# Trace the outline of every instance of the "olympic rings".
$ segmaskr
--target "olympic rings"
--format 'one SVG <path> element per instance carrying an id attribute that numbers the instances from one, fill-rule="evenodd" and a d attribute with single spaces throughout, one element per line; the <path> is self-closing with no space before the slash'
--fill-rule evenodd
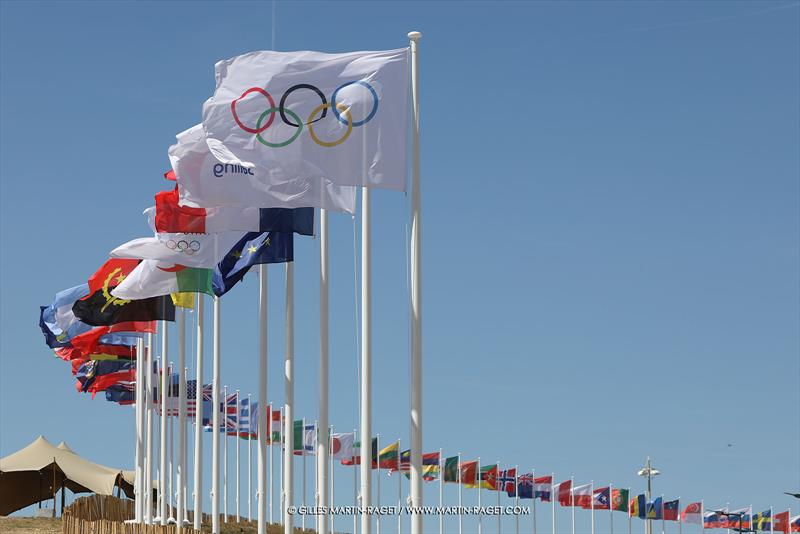
<path id="1" fill-rule="evenodd" d="M 241 96 L 231 102 L 231 112 L 236 123 L 243 131 L 256 135 L 257 140 L 264 145 L 271 148 L 281 148 L 290 144 L 300 136 L 304 125 L 308 127 L 309 135 L 316 144 L 323 147 L 334 147 L 344 142 L 350 135 L 354 127 L 362 126 L 371 120 L 377 112 L 379 105 L 379 98 L 377 93 L 370 83 L 362 80 L 357 80 L 344 83 L 334 90 L 329 101 L 320 89 L 310 84 L 297 84 L 292 86 L 283 93 L 277 106 L 270 93 L 259 87 L 252 87 L 243 92 Z M 359 121 L 354 121 L 348 106 L 336 102 L 336 98 L 340 90 L 355 84 L 363 86 L 372 94 L 373 105 L 368 115 Z M 259 116 L 255 129 L 243 124 L 237 113 L 236 108 L 237 102 L 252 93 L 258 93 L 264 96 L 269 102 L 269 108 Z M 321 104 L 312 111 L 305 123 L 297 114 L 286 107 L 286 101 L 291 93 L 301 89 L 307 89 L 313 91 L 321 99 Z M 347 130 L 341 138 L 335 141 L 323 141 L 315 134 L 312 124 L 326 117 L 329 107 L 338 121 L 347 126 Z M 276 111 L 280 116 L 284 124 L 298 129 L 288 140 L 278 143 L 272 143 L 264 139 L 261 134 L 273 124 Z"/>
<path id="2" fill-rule="evenodd" d="M 332 102 L 330 103 L 326 103 L 319 106 L 313 110 L 309 117 L 310 122 L 308 124 L 309 133 L 313 140 L 319 145 L 325 147 L 331 147 L 339 145 L 347 139 L 352 132 L 353 124 L 349 109 L 341 103 L 337 105 L 348 118 L 347 125 L 347 130 L 343 137 L 336 141 L 330 142 L 321 141 L 314 132 L 311 123 L 316 114 L 322 111 L 324 117 L 325 109 L 332 107 Z"/>
<path id="3" fill-rule="evenodd" d="M 265 96 L 273 109 L 275 106 L 275 102 L 271 95 L 265 90 L 258 87 L 253 87 L 248 89 L 237 99 L 231 102 L 231 111 L 236 122 L 240 128 L 249 133 L 258 134 L 264 131 L 271 125 L 274 119 L 274 115 L 270 117 L 270 120 L 262 127 L 264 128 L 258 127 L 256 129 L 252 129 L 243 124 L 236 113 L 236 103 L 244 98 L 249 94 L 253 92 L 257 92 Z"/>
<path id="4" fill-rule="evenodd" d="M 289 88 L 282 96 L 279 105 L 279 112 L 284 123 L 296 127 L 300 127 L 300 124 L 295 124 L 287 120 L 285 113 L 285 103 L 287 98 L 290 93 L 298 89 L 309 89 L 315 92 L 320 97 L 322 104 L 326 104 L 327 101 L 323 93 L 319 89 L 312 85 L 308 84 L 298 84 Z M 322 115 L 316 120 L 320 120 L 326 116 L 328 110 L 324 109 Z M 310 122 L 305 124 L 310 124 Z"/>
<path id="5" fill-rule="evenodd" d="M 336 96 L 340 90 L 351 85 L 356 84 L 361 85 L 368 89 L 372 95 L 373 99 L 373 108 L 366 118 L 360 121 L 352 122 L 352 126 L 360 126 L 368 122 L 376 113 L 378 108 L 379 100 L 376 92 L 370 84 L 362 80 L 358 80 L 345 83 L 336 89 L 331 96 L 331 101 L 333 112 L 337 119 L 344 124 L 347 124 L 341 117 L 338 111 L 338 105 L 336 105 Z"/>
<path id="6" fill-rule="evenodd" d="M 193 255 L 200 250 L 201 246 L 199 241 L 194 240 L 190 241 L 182 240 L 177 241 L 169 239 L 165 244 L 169 249 L 184 253 L 188 255 Z"/>
<path id="7" fill-rule="evenodd" d="M 294 118 L 300 125 L 297 129 L 293 136 L 292 136 L 286 141 L 279 143 L 271 143 L 262 138 L 260 133 L 256 134 L 258 141 L 267 146 L 273 148 L 280 148 L 286 146 L 295 140 L 300 134 L 302 130 L 302 124 L 298 115 L 289 109 L 281 110 L 282 114 L 284 111 Z M 261 123 L 267 114 L 271 114 L 270 122 L 274 116 L 275 111 L 279 111 L 277 107 L 272 107 L 262 113 L 257 122 L 257 128 L 261 129 Z M 310 129 L 310 122 L 309 127 Z"/>

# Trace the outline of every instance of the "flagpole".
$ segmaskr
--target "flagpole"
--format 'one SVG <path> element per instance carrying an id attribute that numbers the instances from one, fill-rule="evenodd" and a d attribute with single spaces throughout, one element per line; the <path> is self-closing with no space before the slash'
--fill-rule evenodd
<path id="1" fill-rule="evenodd" d="M 518 473 L 519 467 L 517 464 L 515 467 L 514 494 L 515 492 L 515 506 L 519 507 L 519 496 Z M 519 515 L 518 512 L 515 516 L 515 534 L 519 534 L 520 530 L 519 525 Z M 533 491 L 533 485 L 532 488 Z"/>
<path id="2" fill-rule="evenodd" d="M 239 423 L 241 406 L 240 405 L 239 391 L 237 388 L 236 393 L 236 414 L 235 439 L 236 455 L 235 453 L 236 467 L 235 471 L 236 477 L 235 498 L 236 514 L 236 522 L 240 523 L 240 435 L 240 421 Z"/>
<path id="3" fill-rule="evenodd" d="M 192 523 L 188 519 L 188 499 L 187 495 L 188 491 L 188 452 L 189 444 L 187 424 L 189 415 L 188 406 L 188 384 L 185 378 L 189 376 L 189 367 L 184 367 L 184 382 L 186 385 L 185 389 L 187 394 L 183 401 L 185 408 L 186 420 L 185 420 L 181 430 L 184 435 L 184 440 L 185 446 L 182 451 L 184 470 L 183 468 L 184 476 L 182 477 L 183 509 L 183 517 L 181 527 L 186 526 Z"/>
<path id="4" fill-rule="evenodd" d="M 495 484 L 496 498 L 498 509 L 500 505 L 500 491 L 497 487 L 497 480 L 495 480 Z M 500 534 L 502 526 L 501 523 L 501 514 L 497 513 L 497 534 Z M 498 460 L 496 467 L 497 472 L 499 476 L 501 463 Z"/>
<path id="5" fill-rule="evenodd" d="M 144 399 L 144 377 L 141 373 L 144 367 L 144 354 L 142 339 L 137 339 L 136 344 L 136 371 L 135 394 L 135 476 L 134 493 L 135 499 L 134 514 L 136 523 L 142 523 L 144 514 L 144 467 L 143 424 L 142 424 L 145 400 Z M 55 516 L 55 494 L 56 490 L 54 481 L 53 487 L 53 495 L 54 503 L 53 516 Z M 55 481 L 55 469 L 54 471 L 54 479 Z"/>
<path id="6" fill-rule="evenodd" d="M 401 534 L 402 528 L 402 515 L 399 508 L 402 506 L 402 477 L 403 475 L 401 469 L 402 452 L 400 448 L 400 440 L 398 440 L 398 499 L 397 503 L 398 507 L 397 530 L 397 534 Z M 441 483 L 441 477 L 442 473 L 440 468 L 440 485 Z M 441 464 L 441 448 L 440 450 L 440 466 Z M 441 496 L 440 499 L 441 502 Z M 441 524 L 441 518 L 440 521 Z"/>
<path id="7" fill-rule="evenodd" d="M 186 419 L 186 395 L 185 352 L 186 343 L 185 336 L 186 330 L 185 326 L 186 320 L 186 313 L 185 308 L 180 308 L 178 316 L 179 336 L 179 353 L 178 370 L 179 374 L 178 391 L 178 451 L 177 474 L 176 480 L 177 486 L 177 492 L 176 497 L 177 501 L 176 520 L 177 524 L 183 526 L 185 469 L 186 431 L 185 425 Z"/>
<path id="8" fill-rule="evenodd" d="M 319 428 L 328 430 L 329 424 L 329 332 L 328 243 L 328 215 L 326 209 L 321 208 L 319 213 L 320 221 L 320 326 L 319 393 Z M 322 507 L 327 507 L 329 503 L 328 490 L 327 486 L 329 477 L 328 464 L 330 438 L 317 432 L 317 483 L 319 494 L 319 500 L 318 504 Z M 328 514 L 319 515 L 318 524 L 319 534 L 328 534 Z"/>
<path id="9" fill-rule="evenodd" d="M 285 266 L 286 278 L 286 298 L 285 311 L 286 315 L 285 326 L 286 333 L 285 348 L 285 401 L 284 418 L 286 422 L 284 426 L 293 425 L 294 409 L 294 381 L 293 377 L 294 349 L 294 266 L 293 262 L 287 262 Z M 284 433 L 285 444 L 283 453 L 284 459 L 284 485 L 285 499 L 283 511 L 284 517 L 284 534 L 293 534 L 294 526 L 294 516 L 288 513 L 289 508 L 293 505 L 293 489 L 294 477 L 293 466 L 294 434 L 292 426 L 292 431 Z"/>
<path id="10" fill-rule="evenodd" d="M 458 455 L 457 465 L 458 469 L 458 499 L 459 511 L 458 520 L 459 530 L 459 534 L 463 534 L 463 505 L 462 496 L 461 457 L 461 453 L 459 450 Z"/>
<path id="11" fill-rule="evenodd" d="M 354 475 L 353 480 L 354 481 L 353 488 L 353 502 L 356 507 L 360 505 L 358 498 L 358 470 L 354 464 L 353 475 Z M 358 514 L 354 511 L 353 518 L 353 534 L 358 534 Z M 358 435 L 356 429 L 354 429 L 354 442 L 356 441 L 355 439 Z M 359 458 L 360 456 L 360 451 L 361 445 L 359 445 Z M 357 459 L 353 458 L 354 462 Z M 360 435 L 359 437 L 359 444 L 360 442 Z"/>
<path id="12" fill-rule="evenodd" d="M 662 534 L 665 534 L 665 528 L 664 507 L 664 496 L 662 493 L 661 498 L 662 498 L 661 503 L 661 509 L 662 529 Z"/>
<path id="13" fill-rule="evenodd" d="M 379 508 L 381 506 L 380 485 L 380 453 L 381 449 L 380 438 L 380 433 L 376 433 L 377 445 L 377 453 L 376 466 L 377 470 L 376 483 L 376 504 Z M 376 521 L 376 534 L 380 534 L 380 522 L 381 516 L 377 514 Z"/>
<path id="14" fill-rule="evenodd" d="M 328 470 L 330 483 L 329 496 L 329 504 L 331 507 L 335 506 L 334 493 L 335 486 L 334 481 L 333 458 L 331 454 L 328 454 L 328 464 L 329 462 Z M 331 442 L 334 431 L 333 425 L 329 426 L 328 439 L 328 452 L 330 453 L 332 446 L 332 442 Z M 335 533 L 335 515 L 330 514 L 330 528 L 331 532 Z"/>
<path id="15" fill-rule="evenodd" d="M 253 438 L 252 425 L 253 411 L 251 394 L 248 393 L 248 423 L 247 462 L 248 475 L 247 478 L 247 517 L 249 522 L 252 522 L 252 444 Z M 261 439 L 257 437 L 256 439 Z"/>
<path id="16" fill-rule="evenodd" d="M 319 459 L 316 453 L 316 445 L 319 434 L 318 420 L 315 420 L 314 425 L 314 442 L 312 445 L 312 450 L 315 454 L 314 463 L 314 506 L 319 507 L 319 486 L 317 478 L 315 475 L 318 470 Z M 315 511 L 315 528 L 319 530 L 319 521 L 320 515 Z"/>
<path id="17" fill-rule="evenodd" d="M 571 483 L 570 486 L 570 501 L 572 521 L 572 534 L 576 534 L 575 527 L 575 514 L 574 491 L 574 475 L 570 479 Z"/>
<path id="18" fill-rule="evenodd" d="M 259 347 L 258 404 L 258 440 L 257 463 L 257 513 L 258 519 L 257 534 L 266 534 L 265 501 L 265 470 L 266 454 L 267 424 L 265 416 L 271 417 L 271 411 L 265 415 L 263 408 L 267 406 L 268 372 L 268 273 L 266 264 L 260 264 L 259 269 Z"/>
<path id="19" fill-rule="evenodd" d="M 301 503 L 304 507 L 307 505 L 306 498 L 307 494 L 306 481 L 306 460 L 305 441 L 306 423 L 306 419 L 302 418 L 301 450 L 302 458 L 302 498 Z M 301 529 L 305 531 L 305 520 L 306 514 L 301 514 Z"/>
<path id="20" fill-rule="evenodd" d="M 220 475 L 219 471 L 220 449 L 219 437 L 220 427 L 220 411 L 219 407 L 220 387 L 220 353 L 221 349 L 220 336 L 220 328 L 221 312 L 219 296 L 214 296 L 213 342 L 212 413 L 212 489 L 211 493 L 212 501 L 212 527 L 211 534 L 220 534 L 220 520 L 219 516 L 220 498 Z"/>
<path id="21" fill-rule="evenodd" d="M 166 408 L 168 393 L 167 377 L 168 371 L 166 364 L 168 352 L 168 334 L 167 321 L 161 321 L 161 384 L 159 400 L 161 408 L 160 431 L 160 462 L 159 483 L 160 511 L 159 509 L 160 523 L 164 527 L 167 523 L 167 497 L 166 493 L 167 483 L 167 456 L 166 452 L 167 444 L 167 412 Z"/>
<path id="22" fill-rule="evenodd" d="M 481 491 L 482 487 L 481 480 L 481 467 L 480 457 L 477 458 L 476 474 L 478 493 L 478 534 L 482 534 L 482 513 L 480 512 L 481 504 Z"/>
<path id="23" fill-rule="evenodd" d="M 531 471 L 532 475 L 532 530 L 533 534 L 537 534 L 537 524 L 536 501 L 537 486 L 536 481 L 536 473 L 533 467 Z M 552 499 L 552 480 L 551 482 L 551 501 Z"/>
<path id="24" fill-rule="evenodd" d="M 627 534 L 632 534 L 632 517 L 630 511 L 630 498 L 631 490 L 632 489 L 628 488 L 628 504 L 627 502 L 628 513 L 629 533 Z M 701 522 L 701 527 L 702 525 L 702 520 Z"/>
<path id="25" fill-rule="evenodd" d="M 556 534 L 556 519 L 555 496 L 556 498 L 555 489 L 555 484 L 556 478 L 554 472 L 551 475 L 551 486 L 550 497 L 552 508 L 552 534 Z"/>
<path id="26" fill-rule="evenodd" d="M 196 395 L 195 432 L 194 467 L 194 530 L 200 531 L 202 523 L 202 507 L 203 503 L 202 484 L 203 461 L 202 448 L 203 385 L 203 321 L 204 297 L 202 293 L 197 293 L 197 323 L 196 372 Z"/>
<path id="27" fill-rule="evenodd" d="M 595 534 L 595 524 L 594 501 L 594 490 L 593 479 L 590 483 L 590 495 L 591 517 L 591 534 Z"/>
<path id="28" fill-rule="evenodd" d="M 222 411 L 224 415 L 222 435 L 223 443 L 223 522 L 228 523 L 228 417 L 227 413 L 228 407 L 228 393 L 227 386 L 223 386 L 223 394 Z"/>
<path id="29" fill-rule="evenodd" d="M 681 499 L 679 495 L 678 500 L 678 518 L 679 530 L 679 534 L 682 534 L 682 522 L 681 503 L 680 505 Z M 751 523 L 752 521 L 752 509 L 751 511 Z"/>
<path id="30" fill-rule="evenodd" d="M 265 442 L 264 447 L 269 453 L 269 480 L 268 484 L 269 496 L 269 523 L 274 524 L 274 500 L 273 496 L 274 490 L 274 470 L 273 466 L 274 462 L 274 445 L 272 441 L 272 433 L 271 429 L 272 425 L 272 416 L 273 408 L 272 403 L 269 403 L 268 420 L 265 432 L 266 435 L 264 439 Z M 266 449 L 267 445 L 269 442 L 269 449 Z"/>
<path id="31" fill-rule="evenodd" d="M 439 508 L 440 506 L 439 515 L 439 533 L 444 534 L 443 523 L 443 516 L 442 512 L 443 502 L 443 484 L 444 474 L 442 462 L 442 450 L 440 447 L 439 452 Z M 400 532 L 398 527 L 398 534 Z"/>
<path id="32" fill-rule="evenodd" d="M 152 498 L 153 492 L 153 408 L 153 366 L 152 362 L 153 346 L 153 334 L 148 332 L 145 354 L 146 377 L 145 382 L 146 432 L 145 477 L 144 481 L 145 485 L 145 510 L 144 519 L 147 524 L 152 524 L 153 506 Z"/>
<path id="33" fill-rule="evenodd" d="M 773 507 L 771 505 L 770 510 L 770 534 L 774 534 L 774 523 L 773 519 L 774 515 L 773 511 Z M 701 534 L 702 534 L 702 528 L 704 527 L 703 518 L 704 517 L 703 510 L 703 506 L 701 501 Z"/>
<path id="34" fill-rule="evenodd" d="M 609 483 L 609 502 L 610 524 L 610 534 L 613 534 L 613 510 L 614 512 L 613 503 L 613 485 Z"/>
<path id="35" fill-rule="evenodd" d="M 423 505 L 422 476 L 422 335 L 421 327 L 422 307 L 422 263 L 421 250 L 422 232 L 420 176 L 420 128 L 418 42 L 422 36 L 420 32 L 413 31 L 408 33 L 411 51 L 411 76 L 413 117 L 412 126 L 412 193 L 411 232 L 411 288 L 410 303 L 412 318 L 411 364 L 411 466 L 410 489 L 411 503 L 415 508 Z M 411 534 L 423 534 L 423 516 L 415 510 L 411 519 Z"/>
<path id="36" fill-rule="evenodd" d="M 361 290 L 361 423 L 360 435 L 361 439 L 360 456 L 361 460 L 359 468 L 361 476 L 361 506 L 366 508 L 371 505 L 371 439 L 372 435 L 371 424 L 371 236 L 370 189 L 362 186 L 361 223 Z M 361 534 L 371 534 L 371 516 L 367 514 L 361 514 Z"/>

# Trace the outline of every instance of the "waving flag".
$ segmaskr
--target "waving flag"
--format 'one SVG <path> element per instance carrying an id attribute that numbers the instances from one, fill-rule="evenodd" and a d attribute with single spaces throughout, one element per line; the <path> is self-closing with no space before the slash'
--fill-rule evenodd
<path id="1" fill-rule="evenodd" d="M 481 488 L 493 490 L 497 489 L 497 475 L 498 471 L 496 463 L 491 465 L 481 466 L 479 470 L 477 479 L 475 483 L 466 482 L 467 487 L 472 488 L 476 488 L 479 484 Z"/>
<path id="2" fill-rule="evenodd" d="M 253 402 L 251 407 L 249 398 L 242 398 L 240 402 L 239 421 L 239 437 L 247 439 L 255 439 L 258 435 L 258 431 L 257 427 L 258 423 L 258 418 L 257 414 L 258 406 L 258 402 Z M 251 419 L 251 411 L 254 411 L 254 417 Z"/>
<path id="3" fill-rule="evenodd" d="M 177 143 L 169 148 L 169 156 L 179 187 L 180 201 L 185 204 L 207 207 L 232 206 L 244 206 L 264 208 L 289 208 L 318 207 L 355 214 L 356 187 L 335 184 L 333 180 L 321 177 L 319 172 L 306 176 L 298 175 L 298 169 L 266 169 L 238 164 L 224 147 L 213 154 L 209 148 L 202 125 L 197 125 L 176 135 Z M 242 111 L 259 103 L 250 102 L 246 105 L 237 106 Z M 216 158 L 223 155 L 223 161 Z M 331 116 L 328 111 L 326 121 Z M 359 175 L 364 174 L 360 167 Z M 279 128 L 277 124 L 272 133 Z"/>
<path id="4" fill-rule="evenodd" d="M 647 503 L 646 508 L 646 519 L 651 519 L 658 520 L 662 519 L 663 511 L 663 497 L 658 497 L 653 501 Z"/>
<path id="5" fill-rule="evenodd" d="M 592 505 L 595 510 L 610 510 L 611 499 L 610 495 L 611 491 L 610 487 L 594 489 L 592 499 Z"/>
<path id="6" fill-rule="evenodd" d="M 552 489 L 553 480 L 553 476 L 545 476 L 541 477 L 534 478 L 534 498 L 537 498 L 544 502 L 550 502 Z"/>
<path id="7" fill-rule="evenodd" d="M 124 322 L 162 320 L 175 321 L 175 309 L 174 305 L 169 297 L 158 297 L 139 300 L 128 300 L 115 297 L 110 293 L 138 266 L 139 260 L 127 259 L 110 259 L 97 271 L 91 277 L 88 282 L 90 295 L 75 302 L 72 309 L 76 317 L 85 323 L 96 326 L 107 326 Z"/>
<path id="8" fill-rule="evenodd" d="M 354 446 L 355 434 L 351 432 L 349 433 L 334 433 L 331 437 L 331 446 L 330 453 L 332 459 L 337 460 L 348 459 L 354 457 Z"/>
<path id="9" fill-rule="evenodd" d="M 785 511 L 783 512 L 774 514 L 772 519 L 772 527 L 774 532 L 781 532 L 784 534 L 789 534 L 791 530 L 789 511 Z"/>
<path id="10" fill-rule="evenodd" d="M 499 491 L 504 491 L 510 496 L 514 496 L 516 493 L 516 468 L 505 470 L 501 470 L 497 472 L 496 489 Z"/>
<path id="11" fill-rule="evenodd" d="M 153 237 L 138 238 L 125 243 L 112 250 L 109 254 L 111 258 L 120 258 L 153 260 L 190 267 L 209 268 L 214 268 L 227 252 L 242 236 L 242 231 L 208 234 L 180 233 L 160 233 Z"/>
<path id="12" fill-rule="evenodd" d="M 455 483 L 459 482 L 458 477 L 459 470 L 458 461 L 460 457 L 456 456 L 445 458 L 444 468 L 443 481 Z"/>
<path id="13" fill-rule="evenodd" d="M 792 517 L 790 520 L 790 526 L 791 532 L 800 532 L 800 515 L 799 515 Z"/>
<path id="14" fill-rule="evenodd" d="M 267 426 L 270 430 L 270 443 L 274 444 L 277 443 L 281 443 L 282 439 L 282 420 L 281 410 L 272 410 L 271 414 L 270 425 Z"/>
<path id="15" fill-rule="evenodd" d="M 106 400 L 110 402 L 115 402 L 121 405 L 132 405 L 135 401 L 135 396 L 134 391 L 124 386 L 110 386 L 105 391 Z"/>
<path id="16" fill-rule="evenodd" d="M 213 296 L 212 280 L 213 270 L 205 268 L 194 268 L 177 264 L 165 263 L 153 260 L 143 260 L 118 286 L 111 291 L 111 295 L 116 298 L 135 301 L 152 297 L 167 296 L 173 293 L 196 292 L 202 292 Z"/>
<path id="17" fill-rule="evenodd" d="M 250 232 L 240 239 L 225 256 L 214 271 L 212 280 L 214 293 L 218 296 L 222 296 L 244 277 L 250 267 L 257 264 L 280 263 L 293 261 L 293 234 L 273 232 L 265 233 Z"/>
<path id="18" fill-rule="evenodd" d="M 224 206 L 207 208 L 183 206 L 179 204 L 179 192 L 177 186 L 174 190 L 160 192 L 155 195 L 156 205 L 144 211 L 148 221 L 154 233 L 194 233 L 209 234 L 234 231 L 247 232 L 251 231 L 266 232 L 270 231 L 296 233 L 303 235 L 314 235 L 314 209 L 310 207 L 292 208 L 269 208 Z"/>
<path id="19" fill-rule="evenodd" d="M 592 484 L 584 484 L 586 485 L 577 486 L 571 489 L 572 501 L 572 505 L 575 506 L 590 509 L 592 505 Z"/>
<path id="20" fill-rule="evenodd" d="M 395 470 L 399 469 L 398 459 L 399 453 L 399 442 L 395 442 L 380 450 L 378 456 L 378 467 L 382 469 L 391 469 Z"/>
<path id="21" fill-rule="evenodd" d="M 471 461 L 469 462 L 462 462 L 459 466 L 461 483 L 469 487 L 477 487 L 477 469 L 478 471 L 477 461 Z"/>
<path id="22" fill-rule="evenodd" d="M 645 519 L 647 506 L 646 497 L 643 493 L 630 500 L 628 509 L 629 511 L 629 515 L 633 517 L 637 517 L 641 519 Z"/>
<path id="23" fill-rule="evenodd" d="M 217 84 L 214 95 L 203 105 L 203 123 L 209 148 L 220 162 L 267 172 L 241 180 L 229 180 L 231 189 L 242 183 L 261 183 L 263 187 L 275 188 L 326 180 L 337 185 L 381 187 L 404 191 L 406 187 L 407 161 L 406 143 L 409 112 L 409 48 L 397 50 L 335 54 L 312 52 L 253 52 L 218 62 L 215 67 Z M 182 174 L 176 169 L 180 184 Z"/>
<path id="24" fill-rule="evenodd" d="M 628 512 L 629 498 L 629 489 L 612 489 L 612 496 L 611 501 L 612 510 L 619 511 Z"/>
<path id="25" fill-rule="evenodd" d="M 663 507 L 663 519 L 669 521 L 679 521 L 679 513 L 680 507 L 679 500 L 675 500 L 669 501 L 664 502 Z"/>
<path id="26" fill-rule="evenodd" d="M 753 519 L 753 529 L 758 530 L 765 531 L 769 531 L 771 527 L 771 510 L 766 510 L 766 511 L 754 514 Z M 684 522 L 686 522 L 685 515 L 684 516 Z"/>
<path id="27" fill-rule="evenodd" d="M 571 492 L 572 488 L 572 480 L 566 480 L 559 484 L 557 491 L 557 496 L 559 503 L 562 507 L 567 506 L 572 506 L 572 496 Z"/>

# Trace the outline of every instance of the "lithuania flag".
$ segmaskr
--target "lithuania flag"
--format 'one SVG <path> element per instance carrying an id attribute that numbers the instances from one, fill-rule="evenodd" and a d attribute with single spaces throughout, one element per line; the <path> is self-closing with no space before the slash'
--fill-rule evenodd
<path id="1" fill-rule="evenodd" d="M 381 469 L 399 469 L 398 459 L 399 447 L 399 442 L 395 442 L 380 450 L 378 457 L 378 464 Z"/>

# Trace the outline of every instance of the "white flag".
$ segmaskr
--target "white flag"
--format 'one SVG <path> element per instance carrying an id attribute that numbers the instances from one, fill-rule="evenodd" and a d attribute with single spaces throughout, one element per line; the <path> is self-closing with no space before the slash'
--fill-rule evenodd
<path id="1" fill-rule="evenodd" d="M 143 260 L 122 282 L 111 291 L 111 295 L 119 299 L 136 300 L 176 293 L 187 293 L 202 292 L 214 296 L 212 281 L 213 270 L 209 269 L 186 267 L 169 263 L 161 263 L 154 260 Z"/>
<path id="2" fill-rule="evenodd" d="M 350 432 L 351 433 L 334 433 L 331 437 L 331 444 L 330 453 L 332 458 L 336 460 L 350 459 L 355 456 L 354 441 L 354 433 Z"/>
<path id="3" fill-rule="evenodd" d="M 303 454 L 310 455 L 315 455 L 316 447 L 316 424 L 307 424 L 304 429 L 303 436 Z"/>
<path id="4" fill-rule="evenodd" d="M 112 250 L 108 255 L 113 258 L 141 259 L 153 260 L 190 267 L 209 268 L 214 268 L 237 242 L 245 235 L 241 232 L 226 232 L 217 234 L 204 234 L 162 233 L 150 238 L 138 238 L 123 244 Z"/>
<path id="5" fill-rule="evenodd" d="M 407 179 L 407 143 L 409 107 L 408 48 L 398 50 L 333 54 L 314 52 L 253 52 L 218 62 L 215 67 L 217 85 L 214 95 L 203 105 L 203 123 L 209 149 L 220 162 L 245 169 L 237 179 L 228 179 L 232 187 L 242 185 L 249 188 L 257 181 L 267 188 L 284 190 L 298 183 L 315 184 L 326 180 L 341 186 L 369 186 L 405 191 Z"/>
<path id="6" fill-rule="evenodd" d="M 197 125 L 175 136 L 179 142 L 169 148 L 169 156 L 179 187 L 181 204 L 203 207 L 232 206 L 275 207 L 293 208 L 302 207 L 319 207 L 337 211 L 355 212 L 356 187 L 335 185 L 331 180 L 305 176 L 293 179 L 287 179 L 273 172 L 251 166 L 247 167 L 231 157 L 227 162 L 218 160 L 209 150 L 202 125 Z"/>

